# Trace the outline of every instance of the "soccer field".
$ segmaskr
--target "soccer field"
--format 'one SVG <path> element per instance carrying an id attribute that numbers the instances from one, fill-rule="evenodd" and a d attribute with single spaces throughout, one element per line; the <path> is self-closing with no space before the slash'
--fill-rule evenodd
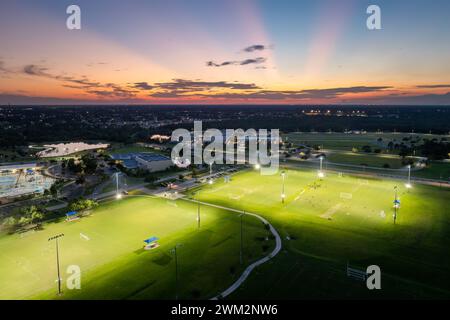
<path id="1" fill-rule="evenodd" d="M 317 179 L 317 171 L 307 170 L 287 170 L 285 184 L 286 203 L 281 203 L 282 180 L 280 175 L 262 176 L 256 171 L 248 171 L 235 175 L 229 183 L 218 181 L 212 185 L 202 187 L 197 196 L 204 201 L 245 210 L 260 214 L 270 221 L 283 238 L 283 251 L 274 260 L 260 268 L 257 274 L 252 274 L 245 286 L 234 294 L 233 298 L 342 298 L 369 298 L 373 297 L 390 298 L 448 298 L 450 291 L 450 257 L 447 252 L 450 245 L 450 234 L 449 189 L 417 185 L 408 191 L 401 181 L 360 178 L 330 173 L 322 180 Z M 345 272 L 347 263 L 365 270 L 368 265 L 375 264 L 380 266 L 382 273 L 382 290 L 368 291 L 364 283 L 347 278 Z M 394 186 L 398 186 L 398 196 L 401 202 L 396 224 L 393 223 Z"/>
<path id="2" fill-rule="evenodd" d="M 197 205 L 183 200 L 174 201 L 158 198 L 141 197 L 137 196 L 102 204 L 88 216 L 72 222 L 61 221 L 45 224 L 42 230 L 19 235 L 0 235 L 0 299 L 175 299 L 175 267 L 174 258 L 170 251 L 177 244 L 183 244 L 178 249 L 179 275 L 179 298 L 210 298 L 225 289 L 235 281 L 246 265 L 264 255 L 275 246 L 273 239 L 265 240 L 269 233 L 260 221 L 252 217 L 245 217 L 243 224 L 245 232 L 244 245 L 244 266 L 239 265 L 240 232 L 240 219 L 237 213 L 201 206 L 201 228 L 197 230 Z M 48 242 L 47 238 L 61 233 L 65 236 L 59 240 L 61 268 L 63 283 L 63 294 L 60 298 L 56 296 L 56 263 L 55 242 Z M 69 265 L 78 265 L 81 269 L 81 290 L 69 290 L 65 288 L 66 270 Z M 159 237 L 160 247 L 150 250 L 143 250 L 143 240 L 152 236 Z"/>

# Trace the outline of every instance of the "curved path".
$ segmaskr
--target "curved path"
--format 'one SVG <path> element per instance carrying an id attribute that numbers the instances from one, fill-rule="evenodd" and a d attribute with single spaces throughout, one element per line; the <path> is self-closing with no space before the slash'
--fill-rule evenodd
<path id="1" fill-rule="evenodd" d="M 276 229 L 265 219 L 257 214 L 244 211 L 222 206 L 199 201 L 190 199 L 183 198 L 182 200 L 198 203 L 204 205 L 221 209 L 234 212 L 253 216 L 269 226 L 271 232 L 274 236 L 276 241 L 275 247 L 271 253 L 264 257 L 254 262 L 246 268 L 240 277 L 228 288 L 216 296 L 210 299 L 215 300 L 221 299 L 226 297 L 232 293 L 241 286 L 241 285 L 247 278 L 253 270 L 258 266 L 263 264 L 267 262 L 278 254 L 282 247 L 282 243 L 281 238 Z"/>

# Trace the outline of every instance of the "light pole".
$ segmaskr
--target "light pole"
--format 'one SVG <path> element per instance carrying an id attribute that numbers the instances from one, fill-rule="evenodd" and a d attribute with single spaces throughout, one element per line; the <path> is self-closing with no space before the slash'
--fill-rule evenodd
<path id="1" fill-rule="evenodd" d="M 198 199 L 197 200 L 197 221 L 198 229 L 200 229 L 200 203 Z M 194 200 L 195 198 L 195 197 L 198 193 L 199 192 L 195 192 L 194 195 Z"/>
<path id="2" fill-rule="evenodd" d="M 284 203 L 285 195 L 285 171 L 283 171 L 281 172 L 282 180 L 282 186 L 281 199 L 282 203 Z"/>
<path id="3" fill-rule="evenodd" d="M 55 240 L 56 246 L 56 254 L 57 272 L 58 291 L 58 295 L 61 295 L 61 282 L 60 269 L 59 256 L 59 252 L 58 239 L 64 236 L 64 234 L 59 234 L 49 238 L 48 241 L 50 241 Z"/>
<path id="4" fill-rule="evenodd" d="M 411 165 L 408 165 L 408 180 L 406 185 L 405 185 L 408 189 L 412 188 L 411 179 Z"/>
<path id="5" fill-rule="evenodd" d="M 393 217 L 394 221 L 394 225 L 396 222 L 397 214 L 397 210 L 399 205 L 398 196 L 397 186 L 394 187 L 395 192 L 394 207 L 394 215 Z"/>
<path id="6" fill-rule="evenodd" d="M 178 300 L 178 265 L 177 248 L 182 246 L 182 244 L 177 244 L 171 251 L 172 254 L 174 254 L 175 260 L 175 271 L 176 289 L 176 300 Z"/>
<path id="7" fill-rule="evenodd" d="M 321 156 L 319 157 L 320 163 L 320 168 L 318 173 L 318 177 L 321 178 L 325 177 L 324 176 L 323 169 L 323 156 Z"/>
<path id="8" fill-rule="evenodd" d="M 239 215 L 240 219 L 240 263 L 242 266 L 243 262 L 243 216 L 245 215 L 245 211 Z"/>
<path id="9" fill-rule="evenodd" d="M 119 172 L 117 172 L 116 175 L 116 197 L 117 199 L 121 199 L 122 197 L 122 196 L 119 192 Z"/>

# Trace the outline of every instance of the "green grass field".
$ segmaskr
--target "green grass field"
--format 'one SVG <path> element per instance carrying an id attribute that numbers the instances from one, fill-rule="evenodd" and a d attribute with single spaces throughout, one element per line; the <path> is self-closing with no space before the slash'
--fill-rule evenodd
<path id="1" fill-rule="evenodd" d="M 385 164 L 389 164 L 389 168 L 396 169 L 403 167 L 402 162 L 400 157 L 393 155 L 384 155 L 366 154 L 347 152 L 334 152 L 327 156 L 327 161 L 331 162 L 336 163 L 355 165 L 365 165 L 369 166 L 382 168 Z"/>
<path id="2" fill-rule="evenodd" d="M 325 149 L 330 149 L 348 151 L 352 151 L 352 148 L 359 148 L 363 146 L 368 145 L 374 148 L 380 148 L 380 145 L 377 141 L 378 138 L 382 138 L 384 142 L 393 141 L 401 142 L 403 138 L 407 137 L 408 139 L 412 135 L 408 133 L 379 133 L 369 132 L 365 134 L 326 133 L 295 132 L 284 135 L 283 138 L 292 143 L 301 143 L 308 144 L 312 146 L 317 145 L 322 147 Z M 424 139 L 434 139 L 432 138 L 440 139 L 443 137 L 449 138 L 448 135 L 415 134 L 414 134 L 413 135 L 414 137 L 418 136 Z"/>
<path id="3" fill-rule="evenodd" d="M 174 201 L 145 197 L 130 197 L 119 201 L 113 201 L 102 204 L 88 216 L 73 222 L 59 221 L 43 225 L 43 230 L 21 235 L 0 235 L 0 299 L 171 299 L 175 297 L 175 265 L 170 250 L 177 242 L 184 245 L 179 248 L 180 298 L 210 298 L 226 288 L 239 276 L 243 269 L 239 263 L 240 220 L 237 213 L 201 206 L 201 229 L 197 229 L 197 205 L 183 200 Z M 268 232 L 260 221 L 252 217 L 245 217 L 244 222 L 245 233 L 244 244 L 244 254 L 246 264 L 262 256 L 275 245 L 273 240 L 265 240 Z M 82 271 L 81 290 L 65 290 L 61 297 L 56 296 L 56 278 L 55 243 L 46 241 L 49 237 L 61 233 L 65 235 L 60 241 L 60 251 L 62 278 L 68 278 L 65 272 L 68 265 L 79 265 Z M 160 248 L 148 251 L 143 249 L 143 240 L 151 236 L 160 237 Z M 90 240 L 81 238 L 80 233 L 88 236 Z"/>
<path id="4" fill-rule="evenodd" d="M 321 181 L 316 178 L 316 171 L 300 170 L 288 170 L 285 184 L 286 200 L 281 204 L 281 179 L 280 175 L 262 176 L 255 171 L 236 174 L 228 184 L 218 180 L 214 185 L 201 187 L 198 197 L 205 201 L 258 213 L 268 219 L 280 233 L 283 239 L 283 251 L 273 260 L 260 268 L 232 297 L 237 298 L 439 298 L 448 298 L 450 294 L 450 257 L 448 253 L 450 242 L 449 190 L 419 185 L 408 191 L 401 181 L 367 179 L 329 174 Z M 380 265 L 382 272 L 382 290 L 368 291 L 363 282 L 347 278 L 345 273 L 347 261 L 352 265 L 365 269 L 370 264 Z M 394 188 L 397 184 L 401 203 L 396 226 L 393 223 Z"/>

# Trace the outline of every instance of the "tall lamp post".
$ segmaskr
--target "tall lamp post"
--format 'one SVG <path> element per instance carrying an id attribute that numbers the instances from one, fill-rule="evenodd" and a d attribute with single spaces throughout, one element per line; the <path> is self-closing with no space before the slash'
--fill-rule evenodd
<path id="1" fill-rule="evenodd" d="M 56 255 L 57 273 L 58 292 L 58 295 L 61 295 L 62 291 L 61 290 L 61 282 L 62 280 L 60 275 L 60 271 L 59 252 L 58 239 L 64 236 L 64 234 L 59 234 L 49 238 L 48 241 L 50 241 L 55 240 L 56 246 Z"/>
<path id="2" fill-rule="evenodd" d="M 318 177 L 321 178 L 325 177 L 324 176 L 323 169 L 323 156 L 321 156 L 319 157 L 320 163 L 320 168 L 318 173 Z"/>
<path id="3" fill-rule="evenodd" d="M 176 289 L 176 299 L 177 301 L 179 297 L 179 293 L 178 274 L 178 263 L 177 248 L 181 247 L 183 245 L 181 244 L 177 244 L 171 251 L 171 252 L 174 256 L 175 260 L 175 271 Z"/>
<path id="4" fill-rule="evenodd" d="M 122 196 L 119 192 L 119 172 L 116 172 L 116 197 L 117 199 L 121 199 L 122 197 Z"/>
<path id="5" fill-rule="evenodd" d="M 394 213 L 393 217 L 394 221 L 394 225 L 396 223 L 397 215 L 397 211 L 399 207 L 400 203 L 400 201 L 398 199 L 398 189 L 396 185 L 394 188 L 395 192 L 394 207 Z"/>
<path id="6" fill-rule="evenodd" d="M 408 178 L 407 182 L 405 186 L 409 189 L 412 188 L 411 179 L 411 165 L 408 165 Z"/>
<path id="7" fill-rule="evenodd" d="M 200 203 L 198 199 L 196 199 L 197 201 L 197 221 L 198 229 L 200 229 L 200 220 L 201 222 L 200 213 Z M 198 191 L 194 193 L 194 199 L 195 201 L 195 196 L 198 195 Z"/>
<path id="8" fill-rule="evenodd" d="M 285 171 L 283 171 L 281 172 L 282 182 L 282 186 L 281 199 L 282 203 L 284 203 L 285 195 Z"/>
<path id="9" fill-rule="evenodd" d="M 240 263 L 242 266 L 243 262 L 243 216 L 245 215 L 245 211 L 239 215 L 240 219 Z"/>

